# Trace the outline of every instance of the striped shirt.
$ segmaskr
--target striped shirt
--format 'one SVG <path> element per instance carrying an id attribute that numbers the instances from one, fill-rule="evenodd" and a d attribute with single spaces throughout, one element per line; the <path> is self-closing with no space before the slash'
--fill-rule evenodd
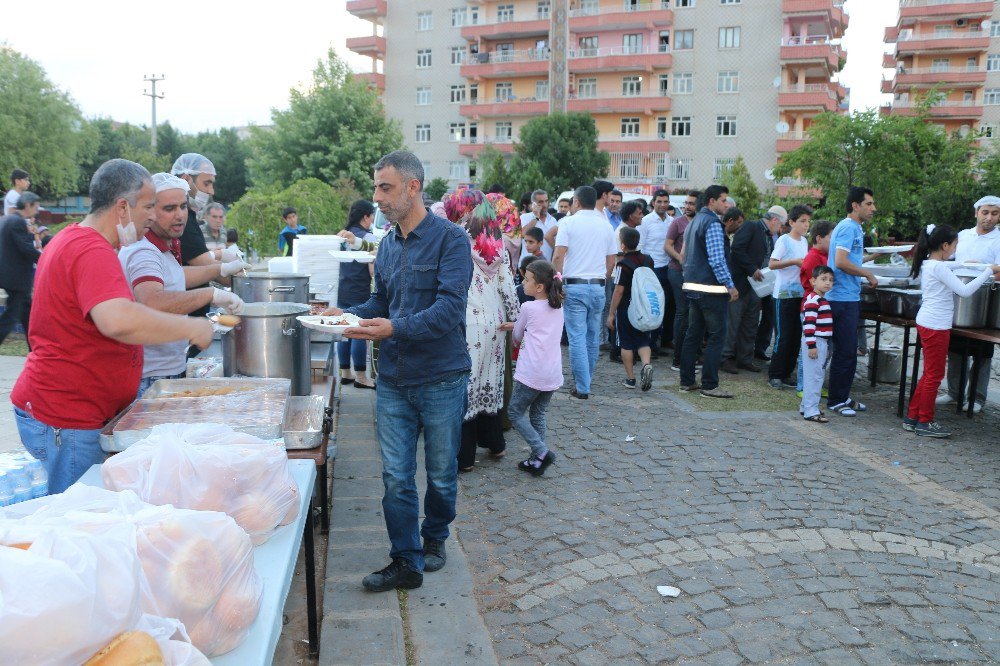
<path id="1" fill-rule="evenodd" d="M 801 310 L 803 316 L 802 331 L 803 337 L 809 349 L 816 349 L 816 337 L 831 338 L 833 329 L 832 325 L 833 321 L 831 307 L 824 297 L 810 291 L 803 299 Z"/>

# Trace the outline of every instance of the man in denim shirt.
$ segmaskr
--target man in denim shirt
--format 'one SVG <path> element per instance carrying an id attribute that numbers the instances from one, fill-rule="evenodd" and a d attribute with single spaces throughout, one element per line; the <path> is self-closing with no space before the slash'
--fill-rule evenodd
<path id="1" fill-rule="evenodd" d="M 436 571 L 446 564 L 445 541 L 456 513 L 457 461 L 471 362 L 466 343 L 466 305 L 473 269 L 470 240 L 463 228 L 425 211 L 422 201 L 423 169 L 418 157 L 407 151 L 395 151 L 383 157 L 374 167 L 375 203 L 393 226 L 380 244 L 375 263 L 375 291 L 366 303 L 345 310 L 362 317 L 361 326 L 345 330 L 345 337 L 380 341 L 376 431 L 382 456 L 385 491 L 382 504 L 391 547 L 392 563 L 362 580 L 366 590 L 373 591 L 421 587 L 424 571 Z M 423 526 L 419 524 L 420 509 L 415 480 L 417 440 L 423 428 L 427 482 Z M 327 314 L 340 314 L 335 307 Z"/>

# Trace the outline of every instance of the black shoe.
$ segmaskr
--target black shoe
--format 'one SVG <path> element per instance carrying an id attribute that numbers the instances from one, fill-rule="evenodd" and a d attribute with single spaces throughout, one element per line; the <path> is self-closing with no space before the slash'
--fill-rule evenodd
<path id="1" fill-rule="evenodd" d="M 768 362 L 772 359 L 767 355 L 759 352 L 755 352 L 754 357 L 756 359 L 761 360 L 767 362 Z"/>
<path id="2" fill-rule="evenodd" d="M 540 459 L 532 457 L 518 463 L 518 468 L 535 476 L 542 476 L 547 468 L 554 462 L 555 456 L 551 451 L 547 451 L 545 456 Z"/>
<path id="3" fill-rule="evenodd" d="M 578 393 L 576 389 L 572 388 L 570 393 L 571 397 L 577 398 L 583 400 L 589 399 L 589 394 L 584 394 Z"/>
<path id="4" fill-rule="evenodd" d="M 780 380 L 784 387 L 793 388 L 797 388 L 797 382 L 795 379 L 787 378 Z"/>
<path id="5" fill-rule="evenodd" d="M 422 573 L 417 571 L 406 561 L 397 557 L 388 566 L 365 577 L 362 582 L 365 589 L 372 592 L 385 592 L 396 588 L 409 589 L 421 588 L 423 577 Z"/>
<path id="6" fill-rule="evenodd" d="M 651 349 L 650 352 L 650 356 L 652 360 L 659 359 L 661 354 L 659 349 Z"/>
<path id="7" fill-rule="evenodd" d="M 445 541 L 434 539 L 425 539 L 423 544 L 424 556 L 424 572 L 436 572 L 445 566 L 447 559 Z"/>
<path id="8" fill-rule="evenodd" d="M 761 368 L 755 364 L 751 363 L 738 363 L 737 368 L 745 370 L 756 373 L 761 372 L 762 368 Z"/>
<path id="9" fill-rule="evenodd" d="M 720 369 L 724 372 L 735 375 L 739 373 L 737 368 L 737 364 L 731 359 L 725 361 L 721 364 Z"/>
<path id="10" fill-rule="evenodd" d="M 620 354 L 611 354 L 609 358 L 610 361 L 612 362 L 619 363 L 623 363 L 622 358 Z"/>

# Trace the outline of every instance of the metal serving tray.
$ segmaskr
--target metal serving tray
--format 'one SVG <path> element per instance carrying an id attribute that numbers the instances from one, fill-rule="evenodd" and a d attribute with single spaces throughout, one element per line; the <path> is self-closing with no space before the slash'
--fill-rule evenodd
<path id="1" fill-rule="evenodd" d="M 325 405 L 324 396 L 319 395 L 293 396 L 287 401 L 283 437 L 286 450 L 311 449 L 316 448 L 321 444 L 323 436 L 322 431 Z"/>

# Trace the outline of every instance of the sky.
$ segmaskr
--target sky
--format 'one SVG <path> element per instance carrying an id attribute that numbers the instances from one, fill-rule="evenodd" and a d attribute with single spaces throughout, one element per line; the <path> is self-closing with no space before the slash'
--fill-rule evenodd
<path id="1" fill-rule="evenodd" d="M 343 0 L 286 0 L 256 11 L 256 3 L 222 0 L 155 6 L 117 0 L 84 3 L 67 0 L 33 0 L 30 11 L 37 20 L 28 30 L 15 30 L 18 21 L 0 21 L 0 40 L 43 66 L 53 84 L 72 95 L 86 117 L 104 117 L 136 124 L 150 124 L 151 100 L 142 93 L 150 89 L 143 79 L 147 75 L 164 75 L 156 91 L 166 96 L 157 102 L 157 120 L 189 133 L 226 127 L 270 123 L 271 108 L 287 108 L 288 89 L 307 87 L 314 67 L 331 46 L 356 71 L 370 71 L 371 60 L 346 51 L 345 38 L 371 34 L 371 24 L 346 13 Z M 895 22 L 898 4 L 895 0 L 846 0 L 845 8 L 852 20 L 845 40 L 849 60 L 840 80 L 851 89 L 851 110 L 877 106 L 888 98 L 880 93 L 883 28 Z"/>

